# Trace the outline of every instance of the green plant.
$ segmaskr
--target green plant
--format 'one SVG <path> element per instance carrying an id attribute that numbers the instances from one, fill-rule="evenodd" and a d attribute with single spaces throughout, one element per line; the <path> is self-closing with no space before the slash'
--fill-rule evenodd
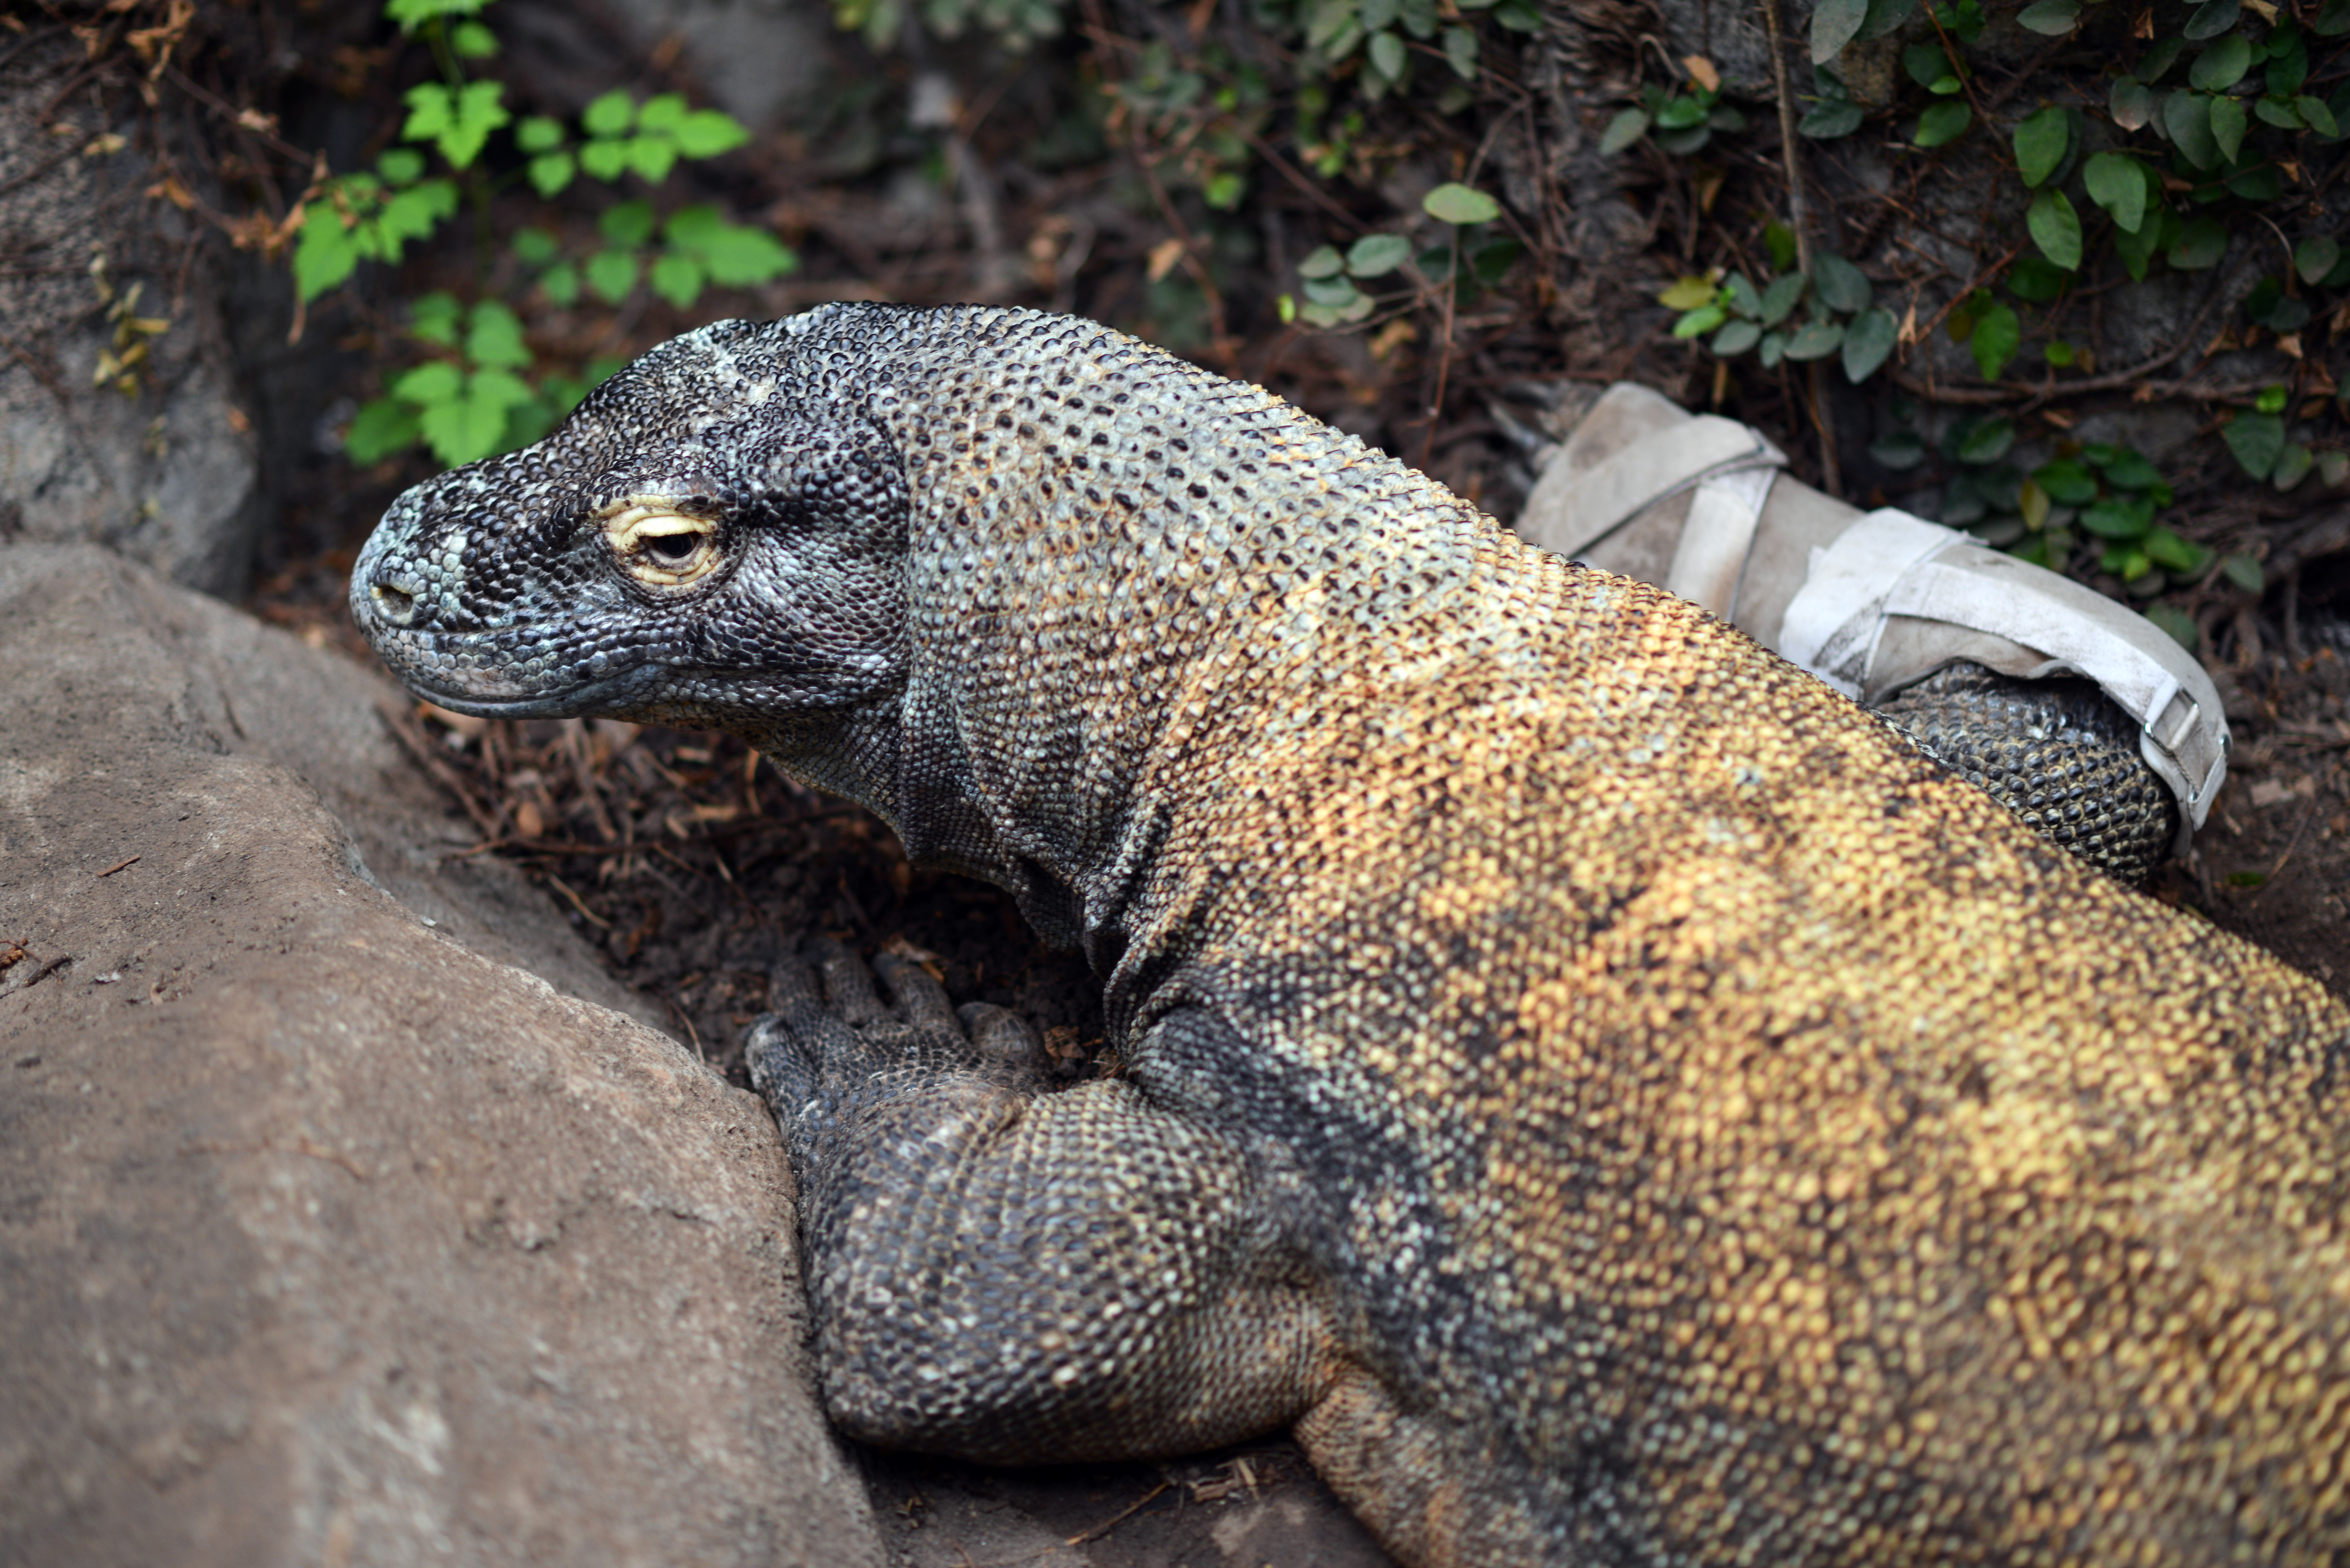
<path id="1" fill-rule="evenodd" d="M 1451 286 L 1457 302 L 1500 283 L 1523 250 L 1517 239 L 1489 237 L 1488 227 L 1502 216 L 1500 205 L 1490 196 L 1463 183 L 1449 182 L 1430 191 L 1422 201 L 1423 212 L 1450 229 L 1448 243 L 1414 254 L 1409 239 L 1383 232 L 1364 236 L 1342 253 L 1330 244 L 1320 247 L 1299 263 L 1304 305 L 1284 295 L 1278 303 L 1284 321 L 1301 318 L 1315 326 L 1327 327 L 1361 322 L 1373 312 L 1377 300 L 1358 286 L 1395 275 L 1409 266 L 1406 278 L 1419 280 L 1390 299 L 1405 303 Z"/>
<path id="2" fill-rule="evenodd" d="M 682 205 L 663 218 L 648 198 L 620 200 L 600 213 L 593 250 L 567 252 L 552 202 L 581 175 L 609 185 L 632 178 L 659 188 L 681 161 L 712 158 L 743 144 L 749 133 L 730 117 L 664 93 L 641 102 L 618 89 L 590 102 L 573 130 L 546 116 L 513 119 L 503 81 L 467 73 L 499 54 L 496 35 L 477 18 L 492 0 L 388 0 L 384 15 L 430 51 L 441 78 L 409 89 L 399 144 L 379 155 L 374 169 L 320 179 L 307 197 L 292 265 L 298 296 L 307 304 L 348 281 L 362 260 L 393 264 L 470 204 L 486 234 L 490 203 L 526 182 L 550 220 L 519 228 L 506 249 L 512 267 L 492 266 L 495 252 L 482 246 L 470 303 L 442 291 L 411 301 L 407 337 L 426 356 L 360 410 L 346 440 L 354 462 L 375 462 L 421 440 L 438 461 L 453 466 L 535 441 L 618 363 L 598 360 L 573 376 L 538 366 L 524 315 L 500 295 L 570 308 L 587 293 L 617 308 L 641 285 L 673 306 L 691 307 L 708 286 L 755 286 L 793 270 L 797 258 L 770 234 L 730 222 L 710 204 Z M 483 160 L 493 137 L 510 129 L 520 161 L 505 174 L 492 176 Z"/>

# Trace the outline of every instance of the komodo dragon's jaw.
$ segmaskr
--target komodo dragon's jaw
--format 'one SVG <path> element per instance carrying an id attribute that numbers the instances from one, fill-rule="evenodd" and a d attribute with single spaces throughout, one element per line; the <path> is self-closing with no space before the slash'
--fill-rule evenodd
<path id="1" fill-rule="evenodd" d="M 602 715 L 769 730 L 789 716 L 846 710 L 894 683 L 902 662 L 905 483 L 894 454 L 823 370 L 793 365 L 789 342 L 742 322 L 723 322 L 667 343 L 609 379 L 554 434 L 531 448 L 457 469 L 403 493 L 369 539 L 353 572 L 349 600 L 356 622 L 393 671 L 423 697 L 457 711 L 490 717 Z"/>

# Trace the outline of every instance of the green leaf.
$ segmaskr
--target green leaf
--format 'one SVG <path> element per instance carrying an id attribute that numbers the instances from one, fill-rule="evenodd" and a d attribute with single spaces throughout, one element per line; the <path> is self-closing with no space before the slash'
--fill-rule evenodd
<path id="1" fill-rule="evenodd" d="M 1766 223 L 1763 235 L 1765 244 L 1771 257 L 1773 270 L 1783 273 L 1794 265 L 1799 254 L 1799 246 L 1793 229 L 1783 222 L 1773 220 Z"/>
<path id="2" fill-rule="evenodd" d="M 638 111 L 637 127 L 639 133 L 674 133 L 683 122 L 689 112 L 687 101 L 681 95 L 673 92 L 657 95 L 645 102 Z"/>
<path id="3" fill-rule="evenodd" d="M 453 95 L 446 88 L 432 84 L 421 84 L 405 95 L 412 112 L 401 134 L 406 140 L 432 140 L 451 166 L 463 170 L 479 155 L 492 131 L 510 122 L 512 116 L 502 105 L 503 82 L 489 80 L 467 83 Z"/>
<path id="4" fill-rule="evenodd" d="M 1365 279 L 1379 277 L 1394 271 L 1409 258 L 1410 243 L 1403 237 L 1392 234 L 1373 234 L 1355 242 L 1347 254 L 1346 268 L 1353 276 Z"/>
<path id="5" fill-rule="evenodd" d="M 2026 256 L 2018 259 L 2010 269 L 2006 281 L 2009 291 L 2019 298 L 2036 304 L 2049 303 L 2058 297 L 2072 280 L 2072 273 L 2039 256 Z"/>
<path id="6" fill-rule="evenodd" d="M 1873 298 L 1872 286 L 1859 268 L 1838 255 L 1824 251 L 1814 254 L 1814 282 L 1816 296 L 1831 309 L 1846 316 L 1866 308 Z"/>
<path id="7" fill-rule="evenodd" d="M 2350 32 L 2350 0 L 2326 0 L 2310 29 L 2314 36 L 2324 37 L 2337 36 Z"/>
<path id="8" fill-rule="evenodd" d="M 1307 298 L 1315 305 L 1336 308 L 1349 307 L 1358 303 L 1362 297 L 1352 282 L 1342 275 L 1335 278 L 1305 280 L 1303 286 Z"/>
<path id="9" fill-rule="evenodd" d="M 1676 322 L 1671 334 L 1676 339 L 1688 339 L 1701 336 L 1724 324 L 1727 314 L 1723 307 L 1709 305 L 1686 313 Z"/>
<path id="10" fill-rule="evenodd" d="M 762 230 L 723 222 L 712 208 L 698 206 L 681 210 L 671 219 L 664 232 L 673 248 L 691 254 L 714 283 L 726 286 L 750 286 L 764 284 L 797 267 L 797 256 L 786 246 Z M 660 282 L 656 275 L 654 286 L 658 291 Z"/>
<path id="11" fill-rule="evenodd" d="M 1867 0 L 1817 0 L 1813 12 L 1810 39 L 1810 58 L 1814 65 L 1829 62 L 1859 34 L 1868 12 Z"/>
<path id="12" fill-rule="evenodd" d="M 1841 346 L 1845 337 L 1845 327 L 1836 322 L 1814 320 L 1804 325 L 1789 338 L 1783 350 L 1785 358 L 1801 361 L 1823 358 L 1835 352 Z"/>
<path id="13" fill-rule="evenodd" d="M 411 32 L 428 21 L 443 16 L 465 16 L 476 14 L 488 4 L 490 0 L 387 0 L 384 9 L 384 16 L 399 25 L 404 32 Z"/>
<path id="14" fill-rule="evenodd" d="M 1345 258 L 1335 246 L 1324 245 L 1312 252 L 1298 264 L 1298 272 L 1301 276 L 1307 279 L 1324 279 L 1335 277 L 1345 269 Z"/>
<path id="15" fill-rule="evenodd" d="M 1603 155 L 1617 154 L 1637 142 L 1648 131 L 1652 119 L 1645 109 L 1634 108 L 1622 110 L 1611 119 L 1603 134 L 1599 148 Z"/>
<path id="16" fill-rule="evenodd" d="M 2112 496 L 2097 502 L 2083 510 L 2078 520 L 2083 530 L 2104 538 L 2124 541 L 2134 541 L 2144 537 L 2151 528 L 2155 506 L 2151 499 Z"/>
<path id="17" fill-rule="evenodd" d="M 2168 258 L 2172 266 L 2183 271 L 2206 270 L 2217 265 L 2225 252 L 2228 241 L 2228 231 L 2218 218 L 2209 213 L 2197 215 L 2186 223 L 2179 238 L 2170 250 Z"/>
<path id="18" fill-rule="evenodd" d="M 2211 99 L 2181 88 L 2171 92 L 2165 99 L 2162 113 L 2163 125 L 2174 145 L 2197 169 L 2209 169 L 2217 164 L 2220 154 L 2212 137 L 2210 115 Z"/>
<path id="19" fill-rule="evenodd" d="M 463 58 L 476 59 L 488 58 L 495 56 L 499 47 L 497 39 L 488 27 L 475 22 L 463 22 L 452 31 L 450 41 L 452 52 Z"/>
<path id="20" fill-rule="evenodd" d="M 2016 21 L 2024 28 L 2048 36 L 2063 36 L 2071 33 L 2076 25 L 2079 14 L 2079 0 L 2036 0 L 2017 16 Z"/>
<path id="21" fill-rule="evenodd" d="M 2314 456 L 2307 446 L 2300 443 L 2287 443 L 2282 452 L 2272 474 L 2271 482 L 2273 488 L 2281 493 L 2294 489 L 2311 471 Z"/>
<path id="22" fill-rule="evenodd" d="M 705 268 L 696 260 L 684 254 L 670 254 L 656 259 L 650 270 L 650 284 L 653 292 L 679 308 L 690 307 L 702 293 L 706 278 Z"/>
<path id="23" fill-rule="evenodd" d="M 2093 155 L 2084 163 L 2083 173 L 2085 189 L 2092 201 L 2107 212 L 2125 233 L 2136 234 L 2142 224 L 2151 184 L 2147 171 L 2136 160 L 2122 152 L 2102 151 Z"/>
<path id="24" fill-rule="evenodd" d="M 608 303 L 619 305 L 633 289 L 639 277 L 639 262 L 630 250 L 608 249 L 590 258 L 583 270 L 590 287 Z"/>
<path id="25" fill-rule="evenodd" d="M 1983 466 L 1997 462 L 2005 457 L 2013 445 L 2015 431 L 2012 421 L 2002 418 L 1983 420 L 1967 432 L 1958 444 L 1955 454 L 1960 462 L 1971 466 Z"/>
<path id="26" fill-rule="evenodd" d="M 1491 197 L 1464 184 L 1450 182 L 1437 187 L 1424 197 L 1422 205 L 1427 213 L 1440 222 L 1458 226 L 1492 222 L 1500 216 L 1500 207 Z"/>
<path id="27" fill-rule="evenodd" d="M 528 176 L 534 188 L 542 197 L 552 198 L 568 186 L 574 177 L 576 166 L 571 152 L 559 151 L 533 157 L 527 164 Z"/>
<path id="28" fill-rule="evenodd" d="M 1938 91 L 1941 83 L 1954 80 L 1950 57 L 1940 41 L 1929 38 L 1908 45 L 1903 51 L 1902 59 L 1905 71 L 1918 86 Z"/>
<path id="29" fill-rule="evenodd" d="M 1813 140 L 1835 140 L 1850 134 L 1864 123 L 1866 116 L 1862 106 L 1846 100 L 1822 102 L 1804 117 L 1797 126 L 1799 134 Z"/>
<path id="30" fill-rule="evenodd" d="M 424 407 L 439 405 L 455 398 L 463 389 L 463 378 L 457 366 L 443 360 L 432 360 L 411 369 L 395 380 L 390 389 L 390 395 L 406 402 Z"/>
<path id="31" fill-rule="evenodd" d="M 2262 389 L 2255 399 L 2256 410 L 2264 414 L 2281 413 L 2289 402 L 2289 392 L 2283 385 L 2272 384 Z"/>
<path id="32" fill-rule="evenodd" d="M 2190 15 L 2180 34 L 2189 41 L 2199 41 L 2218 36 L 2235 27 L 2240 13 L 2239 0 L 2205 0 Z"/>
<path id="33" fill-rule="evenodd" d="M 2175 63 L 2184 49 L 2185 40 L 2178 36 L 2168 36 L 2155 41 L 2141 57 L 2133 73 L 2141 80 L 2151 85 L 2158 81 Z"/>
<path id="34" fill-rule="evenodd" d="M 604 236 L 617 245 L 632 246 L 644 244 L 653 234 L 657 221 L 650 203 L 640 199 L 619 203 L 608 209 L 599 217 L 598 227 Z"/>
<path id="35" fill-rule="evenodd" d="M 2012 143 L 2021 174 L 2027 188 L 2038 188 L 2062 163 L 2069 146 L 2071 133 L 2069 114 L 2059 106 L 2047 106 L 2022 119 L 2013 131 Z"/>
<path id="36" fill-rule="evenodd" d="M 2231 34 L 2200 52 L 2189 68 L 2189 78 L 2190 86 L 2212 93 L 2223 92 L 2241 81 L 2251 67 L 2252 52 L 2249 41 L 2241 34 Z"/>
<path id="37" fill-rule="evenodd" d="M 1808 280 L 1803 273 L 1789 273 L 1774 280 L 1764 292 L 1761 299 L 1760 320 L 1766 327 L 1777 326 L 1791 312 L 1804 292 Z"/>
<path id="38" fill-rule="evenodd" d="M 2104 466 L 2107 483 L 2117 490 L 2132 492 L 2148 491 L 2161 484 L 2159 474 L 2148 459 L 2134 449 L 2124 448 L 2113 452 Z"/>
<path id="39" fill-rule="evenodd" d="M 504 448 L 509 409 L 530 400 L 529 388 L 504 371 L 486 371 L 473 379 L 462 394 L 424 407 L 421 421 L 423 437 L 438 461 L 454 467 L 492 455 Z"/>
<path id="40" fill-rule="evenodd" d="M 463 306 L 453 295 L 444 290 L 437 290 L 416 298 L 411 306 L 411 335 L 418 340 L 446 348 L 455 348 L 458 342 L 464 314 Z"/>
<path id="41" fill-rule="evenodd" d="M 576 302 L 580 289 L 579 270 L 573 265 L 565 261 L 551 267 L 538 279 L 539 286 L 549 300 L 560 306 L 567 307 Z"/>
<path id="42" fill-rule="evenodd" d="M 518 149 L 526 153 L 536 154 L 551 151 L 562 146 L 565 140 L 565 130 L 559 121 L 541 115 L 524 118 L 516 126 L 515 141 Z"/>
<path id="43" fill-rule="evenodd" d="M 1980 313 L 1968 343 L 1984 380 L 1996 381 L 2018 351 L 2021 338 L 2020 322 L 2014 311 L 2004 304 L 1995 303 Z"/>
<path id="44" fill-rule="evenodd" d="M 2238 160 L 2249 122 L 2247 111 L 2240 100 L 2226 97 L 2214 97 L 2209 103 L 2209 120 L 2213 144 L 2221 157 L 2231 164 Z"/>
<path id="45" fill-rule="evenodd" d="M 2190 654 L 2195 654 L 2199 645 L 2200 634 L 2195 621 L 2184 612 L 2169 605 L 2156 604 L 2144 610 L 2145 617 Z"/>
<path id="46" fill-rule="evenodd" d="M 1898 327 L 1891 312 L 1880 306 L 1864 310 L 1851 321 L 1843 339 L 1843 365 L 1849 382 L 1857 384 L 1867 379 L 1889 357 L 1898 341 Z"/>
<path id="47" fill-rule="evenodd" d="M 385 151 L 377 161 L 377 169 L 387 182 L 395 186 L 406 186 L 419 179 L 424 171 L 425 161 L 422 154 L 411 148 L 396 147 Z"/>
<path id="48" fill-rule="evenodd" d="M 1753 348 L 1760 339 L 1762 329 L 1758 323 L 1750 319 L 1731 320 L 1716 334 L 1710 347 L 1714 354 L 1722 358 L 1732 358 Z"/>
<path id="49" fill-rule="evenodd" d="M 2168 527 L 2158 527 L 2151 530 L 2143 542 L 2144 550 L 2153 563 L 2168 571 L 2189 576 L 2199 574 L 2210 563 L 2212 554 L 2208 548 L 2185 539 Z"/>
<path id="50" fill-rule="evenodd" d="M 2042 348 L 2043 358 L 2050 366 L 2059 369 L 2071 368 L 2076 361 L 2076 351 L 2069 342 L 2062 339 L 2053 339 Z"/>
<path id="51" fill-rule="evenodd" d="M 2245 472 L 2256 481 L 2268 479 L 2275 470 L 2286 442 L 2282 417 L 2274 413 L 2255 412 L 2240 414 L 2221 430 L 2223 439 Z"/>
<path id="52" fill-rule="evenodd" d="M 300 239 L 292 265 L 298 296 L 303 301 L 312 300 L 348 279 L 359 259 L 358 247 L 331 201 L 318 199 L 306 208 Z"/>
<path id="53" fill-rule="evenodd" d="M 2060 458 L 2034 470 L 2032 478 L 2054 503 L 2069 506 L 2083 506 L 2095 500 L 2098 493 L 2097 481 L 2088 469 L 2076 460 Z"/>
<path id="54" fill-rule="evenodd" d="M 2125 130 L 2134 130 L 2142 129 L 2152 117 L 2152 96 L 2149 88 L 2135 76 L 2124 75 L 2115 81 L 2109 96 L 2109 112 L 2113 119 Z"/>
<path id="55" fill-rule="evenodd" d="M 1860 36 L 1867 41 L 1881 38 L 1898 30 L 1917 14 L 1919 0 L 1869 0 L 1866 18 L 1862 26 Z"/>
<path id="56" fill-rule="evenodd" d="M 1931 105 L 1922 113 L 1914 140 L 1915 145 L 1923 148 L 1939 147 L 1957 139 L 1968 129 L 1971 121 L 1971 109 L 1965 102 L 1953 100 Z"/>
<path id="57" fill-rule="evenodd" d="M 628 168 L 631 141 L 624 139 L 592 141 L 580 148 L 577 156 L 578 167 L 594 178 L 609 182 L 618 180 Z"/>
<path id="58" fill-rule="evenodd" d="M 2310 128 L 2329 140 L 2338 138 L 2340 130 L 2337 119 L 2326 103 L 2314 97 L 2304 95 L 2294 99 L 2294 108 L 2302 120 Z"/>
<path id="59" fill-rule="evenodd" d="M 2333 236 L 2313 236 L 2301 241 L 2295 248 L 2293 256 L 2295 268 L 2305 283 L 2315 286 L 2330 273 L 2340 260 L 2343 253 L 2341 244 Z"/>
<path id="60" fill-rule="evenodd" d="M 1787 334 L 1774 330 L 1764 334 L 1759 345 L 1758 357 L 1762 365 L 1766 370 L 1775 369 L 1781 361 L 1787 341 Z"/>
<path id="61" fill-rule="evenodd" d="M 511 309 L 496 300 L 484 300 L 474 306 L 466 341 L 466 355 L 475 366 L 511 369 L 529 365 L 533 356 L 525 342 L 521 322 Z"/>
<path id="62" fill-rule="evenodd" d="M 2220 573 L 2239 588 L 2255 595 L 2264 594 L 2265 588 L 2265 575 L 2261 562 L 2251 555 L 2238 553 L 2223 557 L 2220 566 Z"/>
<path id="63" fill-rule="evenodd" d="M 1406 46 L 1393 32 L 1380 31 L 1371 35 L 1368 40 L 1367 57 L 1372 67 L 1389 82 L 1399 82 L 1403 78 L 1408 58 Z"/>
<path id="64" fill-rule="evenodd" d="M 617 137 L 626 132 L 634 121 L 637 112 L 630 96 L 626 90 L 615 88 L 593 100 L 582 113 L 582 126 L 590 135 L 600 138 Z"/>
<path id="65" fill-rule="evenodd" d="M 361 405 L 345 436 L 345 454 L 354 464 L 370 465 L 414 443 L 421 432 L 417 413 L 411 406 L 390 397 L 374 399 Z"/>
<path id="66" fill-rule="evenodd" d="M 2027 210 L 2027 226 L 2035 244 L 2050 262 L 2069 271 L 2078 269 L 2082 255 L 2082 232 L 2077 214 L 2062 191 L 2051 185 L 2036 192 Z"/>
<path id="67" fill-rule="evenodd" d="M 517 259 L 527 266 L 541 267 L 552 263 L 560 254 L 560 244 L 556 236 L 542 228 L 525 227 L 515 232 L 509 243 L 509 247 Z"/>
<path id="68" fill-rule="evenodd" d="M 1447 62 L 1456 76 L 1464 81 L 1475 81 L 1477 75 L 1480 47 L 1477 35 L 1470 28 L 1455 26 L 1444 29 L 1442 47 Z"/>
<path id="69" fill-rule="evenodd" d="M 1888 431 L 1869 446 L 1867 455 L 1879 465 L 1895 472 L 1904 472 L 1918 467 L 1926 461 L 1929 453 L 1923 440 L 1915 431 L 1904 428 Z"/>
<path id="70" fill-rule="evenodd" d="M 649 183 L 658 184 L 666 178 L 678 161 L 679 154 L 674 140 L 663 136 L 639 136 L 623 142 L 629 166 Z"/>

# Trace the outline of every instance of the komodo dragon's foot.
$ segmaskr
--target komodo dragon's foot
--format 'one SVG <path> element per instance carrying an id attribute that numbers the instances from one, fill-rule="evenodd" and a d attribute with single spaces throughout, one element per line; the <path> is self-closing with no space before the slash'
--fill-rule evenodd
<path id="1" fill-rule="evenodd" d="M 2046 837 L 2125 881 L 2141 880 L 2200 825 L 2224 775 L 2227 733 L 2216 691 L 2196 660 L 2137 613 L 2056 574 L 2002 556 L 1956 532 L 1887 508 L 1865 514 L 1778 472 L 1785 459 L 1753 430 L 1717 417 L 1691 416 L 1648 389 L 1625 382 L 1608 389 L 1558 444 L 1540 446 L 1541 475 L 1516 527 L 1533 542 L 1689 597 L 1884 716 L 1928 753 L 1983 788 Z"/>
<path id="2" fill-rule="evenodd" d="M 769 992 L 776 1012 L 754 1023 L 745 1047 L 752 1080 L 776 1112 L 794 1160 L 819 1379 L 830 1415 L 847 1433 L 879 1445 L 1010 1464 L 1178 1455 L 1294 1424 L 1339 1376 L 1320 1300 L 1263 1173 L 1224 1130 L 1130 1075 L 1047 1093 L 1042 1049 L 1025 1023 L 1001 1008 L 971 1003 L 959 1013 L 920 963 L 885 954 L 876 963 L 891 998 L 885 1004 L 861 962 L 835 942 L 776 967 Z"/>

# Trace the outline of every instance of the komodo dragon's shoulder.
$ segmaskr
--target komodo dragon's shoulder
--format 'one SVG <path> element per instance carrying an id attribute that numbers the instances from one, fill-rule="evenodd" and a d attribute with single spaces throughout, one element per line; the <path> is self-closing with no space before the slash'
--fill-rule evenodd
<path id="1" fill-rule="evenodd" d="M 1399 1556 L 1424 1563 L 2339 1563 L 2350 1550 L 2350 1015 L 2318 986 L 2250 946 L 2084 870 L 1848 702 L 1690 605 L 1526 546 L 1438 485 L 1285 406 L 1088 323 L 1016 311 L 866 307 L 703 329 L 639 360 L 539 446 L 421 485 L 396 504 L 354 574 L 354 612 L 395 670 L 434 701 L 479 713 L 608 713 L 733 729 L 802 776 L 874 805 L 918 856 L 1002 882 L 1048 935 L 1084 944 L 1100 973 L 1124 1075 L 1049 1093 L 1017 1019 L 949 1005 L 918 969 L 888 963 L 889 1009 L 845 953 L 781 972 L 750 1058 L 793 1143 L 827 1405 L 860 1436 L 1008 1462 L 1177 1451 L 1285 1424 Z"/>

